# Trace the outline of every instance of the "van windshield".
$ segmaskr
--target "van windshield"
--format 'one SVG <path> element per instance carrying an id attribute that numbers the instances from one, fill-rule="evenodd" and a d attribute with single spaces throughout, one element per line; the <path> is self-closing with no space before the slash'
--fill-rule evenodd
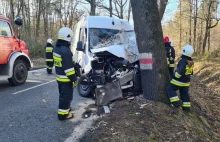
<path id="1" fill-rule="evenodd" d="M 89 31 L 89 48 L 92 49 L 100 48 L 109 46 L 114 45 L 121 44 L 121 40 L 120 35 L 121 31 L 119 30 L 110 29 L 94 28 L 90 28 Z"/>

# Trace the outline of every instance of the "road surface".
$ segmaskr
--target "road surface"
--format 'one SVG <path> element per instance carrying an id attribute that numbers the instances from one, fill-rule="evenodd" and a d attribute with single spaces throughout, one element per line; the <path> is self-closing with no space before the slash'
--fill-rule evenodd
<path id="1" fill-rule="evenodd" d="M 0 81 L 0 142 L 64 142 L 64 141 L 68 142 L 75 141 L 82 136 L 88 127 L 92 125 L 93 120 L 95 120 L 95 117 L 91 117 L 87 119 L 82 119 L 81 116 L 84 111 L 84 108 L 94 102 L 90 99 L 83 98 L 78 95 L 76 89 L 74 92 L 72 106 L 75 117 L 74 119 L 62 122 L 57 119 L 58 95 L 59 97 L 58 91 L 57 84 L 55 80 L 55 75 L 47 75 L 45 69 L 30 71 L 28 78 L 26 83 L 20 86 L 14 87 L 10 87 L 7 81 Z"/>

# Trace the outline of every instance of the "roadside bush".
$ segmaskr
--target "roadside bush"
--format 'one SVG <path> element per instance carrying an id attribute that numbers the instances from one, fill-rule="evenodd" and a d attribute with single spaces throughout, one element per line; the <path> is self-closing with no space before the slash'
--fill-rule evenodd
<path id="1" fill-rule="evenodd" d="M 33 58 L 44 58 L 45 57 L 45 53 L 44 48 L 45 44 L 37 42 L 37 43 L 32 44 L 34 43 L 31 44 L 33 45 L 28 46 L 28 48 L 30 52 L 30 57 Z"/>

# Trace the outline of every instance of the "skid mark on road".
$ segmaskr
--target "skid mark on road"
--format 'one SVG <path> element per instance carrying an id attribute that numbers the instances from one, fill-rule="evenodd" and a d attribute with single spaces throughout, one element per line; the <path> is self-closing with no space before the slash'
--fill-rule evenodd
<path id="1" fill-rule="evenodd" d="M 50 81 L 37 85 L 23 90 L 12 93 L 13 95 L 17 94 L 30 90 L 44 85 L 47 84 L 51 83 L 56 81 L 57 80 L 53 80 L 51 81 Z"/>

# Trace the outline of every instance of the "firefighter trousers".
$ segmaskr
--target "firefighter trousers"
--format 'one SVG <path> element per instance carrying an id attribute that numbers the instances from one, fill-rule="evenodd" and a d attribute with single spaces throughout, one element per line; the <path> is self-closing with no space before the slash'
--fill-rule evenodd
<path id="1" fill-rule="evenodd" d="M 52 73 L 53 63 L 54 62 L 48 61 L 46 62 L 47 68 L 47 73 L 50 74 Z"/>
<path id="2" fill-rule="evenodd" d="M 172 79 L 174 76 L 174 67 L 168 67 L 170 76 Z"/>
<path id="3" fill-rule="evenodd" d="M 190 102 L 189 91 L 189 87 L 182 87 L 171 84 L 169 84 L 167 88 L 167 93 L 170 100 L 170 103 L 175 107 L 179 108 L 181 105 L 182 104 L 182 108 L 183 110 L 190 111 L 191 104 Z M 180 99 L 179 98 L 176 92 L 178 89 L 180 93 Z M 182 103 L 180 102 L 182 101 Z M 180 100 L 181 99 L 181 101 Z"/>
<path id="4" fill-rule="evenodd" d="M 68 115 L 70 110 L 70 106 L 73 98 L 73 92 L 72 83 L 64 83 L 62 84 L 58 84 L 59 94 L 59 102 L 58 117 L 59 120 L 65 120 Z"/>

